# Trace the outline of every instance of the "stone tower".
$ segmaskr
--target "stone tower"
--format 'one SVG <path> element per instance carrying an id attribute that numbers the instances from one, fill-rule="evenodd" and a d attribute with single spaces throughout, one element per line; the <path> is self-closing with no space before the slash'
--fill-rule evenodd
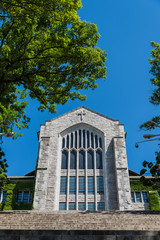
<path id="1" fill-rule="evenodd" d="M 34 202 L 34 209 L 50 211 L 55 210 L 131 210 L 130 188 L 126 150 L 124 126 L 117 121 L 84 107 L 80 107 L 49 121 L 46 121 L 45 125 L 41 125 L 39 136 L 39 150 Z"/>

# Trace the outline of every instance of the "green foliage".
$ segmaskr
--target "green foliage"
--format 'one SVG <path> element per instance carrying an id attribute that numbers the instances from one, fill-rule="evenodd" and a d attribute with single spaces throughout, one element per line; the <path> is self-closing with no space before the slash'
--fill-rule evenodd
<path id="1" fill-rule="evenodd" d="M 1 188 L 1 191 L 7 191 L 7 195 L 5 203 L 0 203 L 0 210 L 31 210 L 32 208 L 32 203 L 16 203 L 16 195 L 18 191 L 32 191 L 34 194 L 34 181 L 18 181 L 20 182 L 16 182 L 8 183 L 10 182 L 5 182 Z"/>
<path id="2" fill-rule="evenodd" d="M 25 98 L 28 93 L 32 99 L 36 99 L 40 102 L 39 110 L 43 111 L 47 108 L 51 113 L 56 112 L 56 104 L 65 104 L 69 99 L 73 100 L 77 98 L 84 101 L 87 97 L 83 95 L 77 90 L 86 89 L 95 89 L 97 86 L 96 81 L 101 78 L 105 79 L 106 73 L 106 68 L 104 63 L 106 60 L 106 53 L 97 47 L 97 42 L 100 36 L 97 30 L 96 25 L 89 22 L 83 21 L 78 16 L 77 12 L 82 6 L 80 0 L 48 0 L 47 5 L 45 0 L 33 0 L 28 2 L 28 0 L 2 0 L 0 3 L 0 19 L 1 23 L 0 34 L 0 83 L 1 81 L 0 90 L 1 94 L 0 99 L 0 112 L 2 116 L 0 121 L 8 119 L 12 122 L 12 127 L 16 125 L 19 128 L 26 127 L 29 120 L 25 114 L 25 108 L 28 102 L 20 100 Z"/>
<path id="3" fill-rule="evenodd" d="M 3 157 L 5 157 L 5 153 L 3 151 L 1 147 L 0 148 L 0 187 L 3 186 L 4 179 L 5 181 L 7 178 L 7 174 L 6 176 L 8 164 L 6 162 L 7 160 Z"/>
<path id="4" fill-rule="evenodd" d="M 149 200 L 148 198 L 150 210 L 154 211 L 159 210 L 160 210 L 160 205 L 158 193 L 157 191 L 149 191 Z"/>
<path id="5" fill-rule="evenodd" d="M 155 190 L 155 185 L 151 183 L 150 182 L 148 186 L 147 184 L 149 183 L 147 182 L 146 182 L 138 180 L 131 180 L 130 183 L 131 190 L 136 191 L 136 190 L 139 191 L 143 190 L 150 191 Z M 160 182 L 157 182 L 156 190 L 160 190 Z"/>

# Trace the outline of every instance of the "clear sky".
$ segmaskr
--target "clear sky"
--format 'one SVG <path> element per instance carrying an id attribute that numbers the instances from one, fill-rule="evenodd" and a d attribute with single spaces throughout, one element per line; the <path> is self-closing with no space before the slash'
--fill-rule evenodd
<path id="1" fill-rule="evenodd" d="M 16 140 L 4 138 L 4 149 L 9 166 L 8 171 L 8 176 L 21 176 L 35 169 L 38 150 L 38 144 L 37 133 L 40 129 L 40 124 L 44 124 L 45 120 L 49 120 L 64 113 L 82 105 L 114 119 L 119 119 L 120 123 L 124 123 L 127 134 L 126 142 L 129 168 L 135 171 L 140 172 L 143 160 L 154 161 L 154 152 L 158 149 L 157 142 L 141 144 L 137 150 L 134 142 L 143 140 L 144 131 L 139 130 L 139 126 L 144 122 L 159 114 L 159 108 L 150 104 L 148 99 L 152 92 L 152 86 L 150 82 L 151 75 L 149 73 L 150 66 L 148 61 L 151 49 L 150 43 L 152 40 L 160 43 L 160 0 L 82 0 L 83 7 L 79 12 L 80 17 L 84 20 L 91 21 L 97 25 L 101 36 L 98 46 L 107 52 L 107 77 L 106 81 L 100 80 L 98 82 L 99 87 L 93 91 L 86 91 L 87 99 L 85 102 L 75 101 L 69 101 L 66 105 L 57 107 L 58 112 L 55 114 L 49 114 L 47 111 L 43 113 L 37 111 L 38 102 L 29 99 L 29 106 L 26 113 L 32 118 L 28 129 L 22 130 L 23 136 Z M 158 128 L 155 132 L 160 133 Z"/>

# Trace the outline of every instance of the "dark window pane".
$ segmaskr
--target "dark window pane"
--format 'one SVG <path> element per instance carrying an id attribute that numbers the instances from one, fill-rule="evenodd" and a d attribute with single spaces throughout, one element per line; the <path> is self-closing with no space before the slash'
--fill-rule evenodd
<path id="1" fill-rule="evenodd" d="M 76 164 L 77 166 L 76 162 L 77 164 L 77 152 L 76 151 L 72 151 L 70 155 L 70 169 L 76 169 Z"/>
<path id="2" fill-rule="evenodd" d="M 85 194 L 85 177 L 84 176 L 80 176 L 79 179 L 79 194 Z"/>
<path id="3" fill-rule="evenodd" d="M 94 177 L 93 176 L 89 176 L 88 179 L 88 194 L 94 194 L 95 192 L 94 181 Z"/>
<path id="4" fill-rule="evenodd" d="M 96 169 L 103 169 L 102 160 L 102 152 L 98 150 L 97 152 L 96 150 Z"/>
<path id="5" fill-rule="evenodd" d="M 87 147 L 88 149 L 90 145 L 89 142 L 90 142 L 89 139 L 89 131 L 87 131 Z"/>
<path id="6" fill-rule="evenodd" d="M 66 194 L 67 192 L 67 178 L 68 177 L 65 176 L 61 177 L 60 190 L 60 194 Z"/>
<path id="7" fill-rule="evenodd" d="M 102 140 L 103 139 L 99 138 L 99 147 L 102 148 Z"/>
<path id="8" fill-rule="evenodd" d="M 25 193 L 24 191 L 23 198 L 23 202 L 29 202 L 29 192 L 27 190 Z"/>
<path id="9" fill-rule="evenodd" d="M 17 195 L 17 202 L 22 202 L 22 191 L 20 192 L 18 192 Z"/>
<path id="10" fill-rule="evenodd" d="M 95 136 L 95 146 L 97 149 L 98 145 L 98 138 L 96 134 Z"/>
<path id="11" fill-rule="evenodd" d="M 79 154 L 79 169 L 85 169 L 85 152 L 84 151 L 80 151 Z"/>
<path id="12" fill-rule="evenodd" d="M 71 148 L 73 148 L 73 133 L 71 133 Z"/>
<path id="13" fill-rule="evenodd" d="M 131 192 L 131 201 L 134 202 L 135 202 L 134 192 Z"/>
<path id="14" fill-rule="evenodd" d="M 94 169 L 94 152 L 92 151 L 88 151 L 87 154 L 88 165 L 88 169 Z"/>
<path id="15" fill-rule="evenodd" d="M 104 202 L 98 202 L 97 205 L 97 210 L 100 211 L 104 211 Z"/>
<path id="16" fill-rule="evenodd" d="M 103 177 L 101 176 L 97 176 L 97 193 L 102 194 L 104 194 L 103 179 Z"/>
<path id="17" fill-rule="evenodd" d="M 67 135 L 67 146 L 65 147 L 69 148 L 69 135 Z"/>
<path id="18" fill-rule="evenodd" d="M 61 165 L 61 169 L 67 169 L 68 167 L 68 152 L 67 151 L 63 151 L 62 154 L 62 160 Z"/>
<path id="19" fill-rule="evenodd" d="M 32 201 L 32 192 L 30 192 L 29 202 L 31 203 Z"/>
<path id="20" fill-rule="evenodd" d="M 91 133 L 91 147 L 94 148 L 94 140 L 93 133 Z"/>
<path id="21" fill-rule="evenodd" d="M 81 211 L 85 210 L 85 203 L 83 202 L 79 202 L 78 205 L 78 210 L 83 210 Z"/>
<path id="22" fill-rule="evenodd" d="M 69 194 L 76 194 L 76 177 L 74 176 L 72 177 L 70 177 L 70 183 L 69 190 Z"/>
<path id="23" fill-rule="evenodd" d="M 77 130 L 75 133 L 75 147 L 77 150 Z"/>
<path id="24" fill-rule="evenodd" d="M 140 192 L 137 192 L 135 193 L 136 197 L 136 202 L 142 202 L 141 197 L 141 196 Z"/>
<path id="25" fill-rule="evenodd" d="M 83 148 L 85 148 L 85 130 L 83 130 Z"/>
<path id="26" fill-rule="evenodd" d="M 143 200 L 143 202 L 148 202 L 148 199 L 147 192 L 142 192 Z"/>
<path id="27" fill-rule="evenodd" d="M 69 210 L 76 210 L 76 206 L 75 202 L 69 202 Z"/>
<path id="28" fill-rule="evenodd" d="M 79 148 L 81 148 L 81 130 L 79 130 Z"/>
<path id="29" fill-rule="evenodd" d="M 66 210 L 66 203 L 64 202 L 60 202 L 59 205 L 59 210 Z"/>
<path id="30" fill-rule="evenodd" d="M 5 202 L 7 196 L 7 192 L 5 191 L 3 191 L 3 194 L 2 203 L 6 203 Z"/>
<path id="31" fill-rule="evenodd" d="M 65 138 L 63 138 L 62 141 L 62 148 L 66 147 L 65 146 Z"/>
<path id="32" fill-rule="evenodd" d="M 93 202 L 88 202 L 88 210 L 93 211 L 95 210 L 95 203 Z"/>

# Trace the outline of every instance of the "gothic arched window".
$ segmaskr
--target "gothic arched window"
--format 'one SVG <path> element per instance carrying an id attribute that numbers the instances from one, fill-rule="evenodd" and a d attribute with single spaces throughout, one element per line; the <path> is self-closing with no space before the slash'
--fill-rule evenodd
<path id="1" fill-rule="evenodd" d="M 82 128 L 78 128 L 73 131 L 69 131 L 63 135 L 62 140 L 62 157 L 61 164 L 62 174 L 60 182 L 60 195 L 67 195 L 66 202 L 64 202 L 64 198 L 60 198 L 59 203 L 59 209 L 74 210 L 91 210 L 104 209 L 103 202 L 97 202 L 101 198 L 97 198 L 93 196 L 104 194 L 103 179 L 103 172 L 98 170 L 103 170 L 103 151 L 102 147 L 103 143 L 102 138 L 102 134 L 95 130 L 86 129 Z M 81 197 L 75 198 L 73 196 L 78 194 Z M 76 202 L 72 202 L 74 198 Z M 89 195 L 89 200 L 84 200 L 88 198 Z M 92 200 L 96 198 L 98 200 Z"/>

